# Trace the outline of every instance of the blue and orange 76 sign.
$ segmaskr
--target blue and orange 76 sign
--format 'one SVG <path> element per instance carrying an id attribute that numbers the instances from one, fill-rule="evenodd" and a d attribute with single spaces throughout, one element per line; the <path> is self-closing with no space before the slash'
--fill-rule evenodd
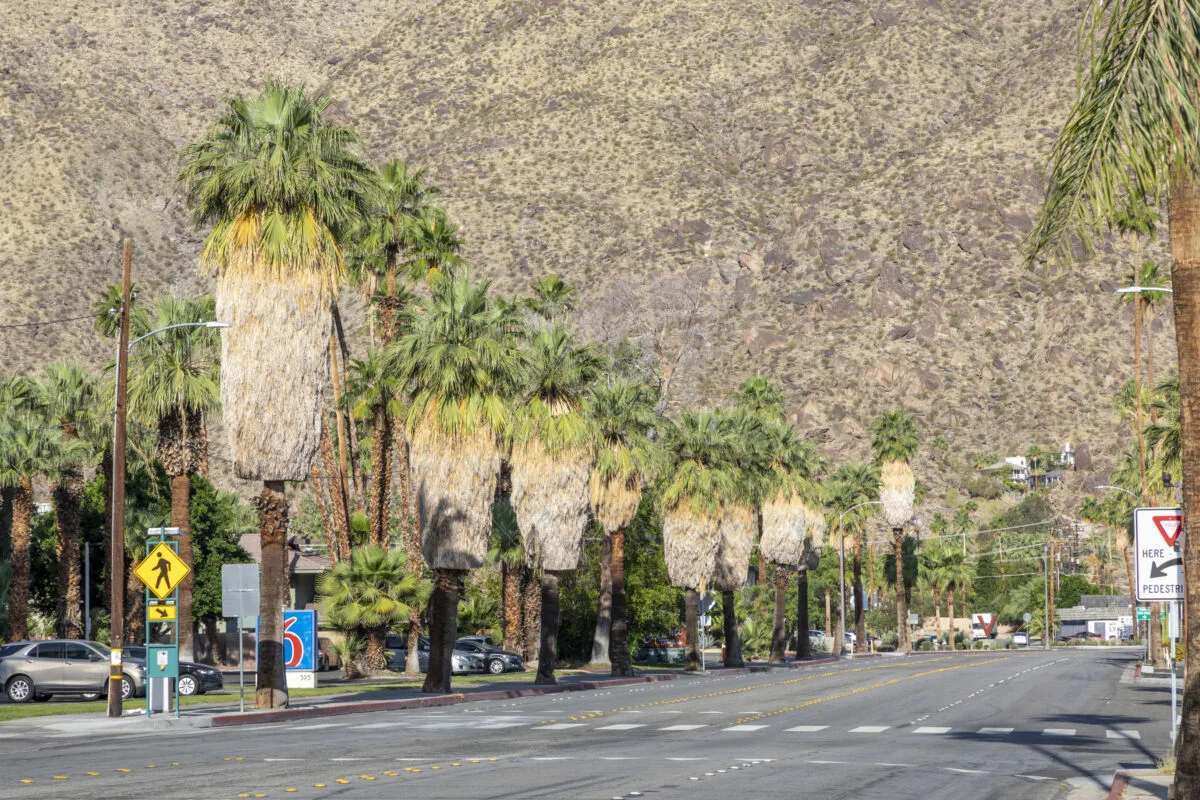
<path id="1" fill-rule="evenodd" d="M 286 670 L 315 671 L 317 651 L 317 612 L 313 610 L 285 610 L 283 614 L 284 634 L 284 657 Z"/>

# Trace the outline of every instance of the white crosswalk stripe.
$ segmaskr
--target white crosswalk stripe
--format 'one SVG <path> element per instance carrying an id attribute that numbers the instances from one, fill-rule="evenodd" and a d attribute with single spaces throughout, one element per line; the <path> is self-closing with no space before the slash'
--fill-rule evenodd
<path id="1" fill-rule="evenodd" d="M 1133 730 L 1106 730 L 1106 738 L 1111 739 L 1141 739 L 1139 731 Z"/>
<path id="2" fill-rule="evenodd" d="M 596 730 L 619 731 L 637 729 L 635 728 L 645 727 L 645 724 L 615 724 L 600 727 Z"/>
<path id="3" fill-rule="evenodd" d="M 889 729 L 890 726 L 860 726 L 849 731 L 852 733 L 881 733 Z"/>
<path id="4" fill-rule="evenodd" d="M 1076 736 L 1076 729 L 1054 728 L 1048 728 L 1042 731 L 1042 735 L 1051 736 Z"/>
<path id="5" fill-rule="evenodd" d="M 948 727 L 919 727 L 912 732 L 915 734 L 944 734 L 946 733 L 951 729 Z"/>
<path id="6" fill-rule="evenodd" d="M 536 726 L 537 729 L 542 730 L 560 730 L 580 727 L 584 727 L 584 723 L 557 723 L 541 726 Z"/>
<path id="7" fill-rule="evenodd" d="M 979 729 L 978 733 L 988 735 L 1007 734 L 1011 734 L 1014 729 L 1010 727 L 1009 728 L 999 727 L 987 727 Z"/>
<path id="8" fill-rule="evenodd" d="M 765 725 L 758 725 L 742 724 L 725 728 L 724 730 L 728 732 L 753 732 L 768 727 Z"/>
<path id="9" fill-rule="evenodd" d="M 682 724 L 680 725 L 675 725 L 657 729 L 660 731 L 688 731 L 706 727 L 709 727 L 704 724 Z"/>
<path id="10" fill-rule="evenodd" d="M 821 725 L 804 725 L 786 729 L 786 732 L 816 732 L 827 729 L 829 726 Z"/>

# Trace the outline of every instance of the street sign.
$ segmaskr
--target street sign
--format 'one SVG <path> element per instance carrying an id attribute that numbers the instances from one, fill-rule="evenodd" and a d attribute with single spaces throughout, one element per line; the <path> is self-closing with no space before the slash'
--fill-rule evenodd
<path id="1" fill-rule="evenodd" d="M 1151 618 L 1151 608 L 1144 606 L 1138 606 L 1136 609 L 1136 619 L 1139 621 L 1149 621 Z"/>
<path id="2" fill-rule="evenodd" d="M 1023 614 L 1022 618 L 1025 623 L 1029 623 L 1032 619 L 1032 615 L 1027 612 Z"/>
<path id="3" fill-rule="evenodd" d="M 1183 519 L 1181 509 L 1177 508 L 1138 508 L 1134 510 L 1134 540 L 1136 556 L 1136 599 L 1142 601 L 1183 600 L 1183 563 L 1182 556 L 1183 534 Z"/>
<path id="4" fill-rule="evenodd" d="M 701 614 L 707 614 L 714 606 L 717 600 L 710 594 L 705 594 L 698 600 L 698 609 Z"/>
<path id="5" fill-rule="evenodd" d="M 317 633 L 317 623 L 316 610 L 284 610 L 283 615 L 284 645 L 284 656 L 286 670 L 316 671 Z"/>
<path id="6" fill-rule="evenodd" d="M 259 581 L 259 569 L 257 564 L 223 564 L 221 572 L 222 582 L 222 617 L 257 617 L 260 610 Z"/>
<path id="7" fill-rule="evenodd" d="M 173 602 L 169 603 L 164 603 L 151 601 L 147 610 L 147 618 L 149 622 L 164 621 L 173 621 L 177 620 L 177 607 Z"/>
<path id="8" fill-rule="evenodd" d="M 146 558 L 134 569 L 134 573 L 153 594 L 162 599 L 170 595 L 189 572 L 190 568 L 179 557 L 171 547 L 161 541 L 154 547 Z"/>
<path id="9" fill-rule="evenodd" d="M 701 627 L 706 627 L 712 625 L 712 617 L 706 614 L 698 616 L 698 625 Z"/>

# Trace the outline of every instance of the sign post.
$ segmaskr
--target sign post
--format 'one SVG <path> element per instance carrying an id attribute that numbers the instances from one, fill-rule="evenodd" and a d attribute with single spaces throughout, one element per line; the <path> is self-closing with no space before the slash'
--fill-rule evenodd
<path id="1" fill-rule="evenodd" d="M 1183 546 L 1184 530 L 1182 510 L 1177 507 L 1165 508 L 1135 508 L 1134 513 L 1134 538 L 1136 554 L 1136 599 L 1140 601 L 1169 601 L 1170 664 L 1171 672 L 1171 738 L 1174 743 L 1178 723 L 1175 660 L 1176 641 L 1179 633 L 1177 607 L 1184 598 Z M 1150 624 L 1150 635 L 1160 635 L 1161 628 Z"/>
<path id="2" fill-rule="evenodd" d="M 146 587 L 146 621 L 145 630 L 147 691 L 146 696 L 148 719 L 154 712 L 167 713 L 173 710 L 177 719 L 180 714 L 178 699 L 178 622 L 177 613 L 178 587 L 191 569 L 177 554 L 177 542 L 168 542 L 165 537 L 181 535 L 179 528 L 152 528 L 147 532 L 152 536 L 157 534 L 158 541 L 147 541 L 147 557 L 133 569 L 133 573 Z M 167 626 L 170 643 L 157 643 L 151 642 L 155 624 Z"/>
<path id="3" fill-rule="evenodd" d="M 222 617 L 235 618 L 238 638 L 239 691 L 241 712 L 245 712 L 244 679 L 243 619 L 247 617 L 258 617 L 260 599 L 259 590 L 259 569 L 257 564 L 222 564 Z"/>

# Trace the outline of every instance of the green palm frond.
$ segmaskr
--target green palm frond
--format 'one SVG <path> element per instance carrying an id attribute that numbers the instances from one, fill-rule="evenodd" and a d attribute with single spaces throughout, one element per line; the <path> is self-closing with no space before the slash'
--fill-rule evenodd
<path id="1" fill-rule="evenodd" d="M 1025 247 L 1030 260 L 1051 247 L 1063 256 L 1069 255 L 1075 241 L 1090 251 L 1093 235 L 1124 210 L 1130 197 L 1159 199 L 1166 187 L 1172 167 L 1178 163 L 1194 170 L 1200 162 L 1200 114 L 1196 106 L 1196 86 L 1200 84 L 1200 26 L 1194 5 L 1170 0 L 1093 0 L 1084 18 L 1081 37 L 1079 91 L 1074 105 L 1051 154 L 1047 194 L 1040 214 Z"/>
<path id="2" fill-rule="evenodd" d="M 220 408 L 220 339 L 217 330 L 204 327 L 187 327 L 163 331 L 138 343 L 131 352 L 129 371 L 129 408 L 132 417 L 153 426 L 162 418 L 181 411 L 204 415 L 214 414 Z M 139 334 L 173 325 L 207 322 L 215 320 L 215 303 L 209 296 L 195 300 L 177 297 L 165 297 L 155 303 L 138 325 L 147 328 Z"/>
<path id="3" fill-rule="evenodd" d="M 733 399 L 736 406 L 768 420 L 782 422 L 784 415 L 784 396 L 781 389 L 764 376 L 758 375 L 749 378 L 742 382 L 734 394 Z"/>
<path id="4" fill-rule="evenodd" d="M 583 446 L 593 440 L 589 417 L 584 412 L 585 397 L 601 372 L 602 358 L 592 346 L 575 346 L 572 335 L 562 327 L 556 326 L 536 332 L 529 340 L 526 356 L 526 397 L 516 411 L 511 437 L 515 444 L 537 439 L 550 452 Z"/>
<path id="5" fill-rule="evenodd" d="M 896 409 L 876 419 L 870 426 L 871 446 L 877 458 L 883 461 L 909 461 L 915 454 L 920 441 L 920 434 L 913 416 L 902 409 Z"/>
<path id="6" fill-rule="evenodd" d="M 318 578 L 318 590 L 321 609 L 333 625 L 345 629 L 393 627 L 409 619 L 413 609 L 422 607 L 428 599 L 432 587 L 419 576 L 407 571 L 407 557 L 402 550 L 389 550 L 373 545 L 355 549 L 350 560 L 340 562 Z"/>
<path id="7" fill-rule="evenodd" d="M 663 450 L 650 440 L 650 436 L 663 422 L 654 412 L 655 393 L 644 384 L 621 380 L 611 380 L 605 384 L 593 388 L 587 401 L 587 414 L 591 418 L 595 441 L 596 460 L 594 470 L 606 481 L 614 480 L 627 481 L 636 476 L 643 484 L 653 480 L 662 467 Z"/>
<path id="8" fill-rule="evenodd" d="M 534 296 L 523 301 L 524 306 L 540 317 L 548 321 L 564 318 L 572 312 L 578 304 L 578 291 L 574 286 L 565 282 L 556 274 L 550 274 L 536 279 L 532 284 Z"/>

